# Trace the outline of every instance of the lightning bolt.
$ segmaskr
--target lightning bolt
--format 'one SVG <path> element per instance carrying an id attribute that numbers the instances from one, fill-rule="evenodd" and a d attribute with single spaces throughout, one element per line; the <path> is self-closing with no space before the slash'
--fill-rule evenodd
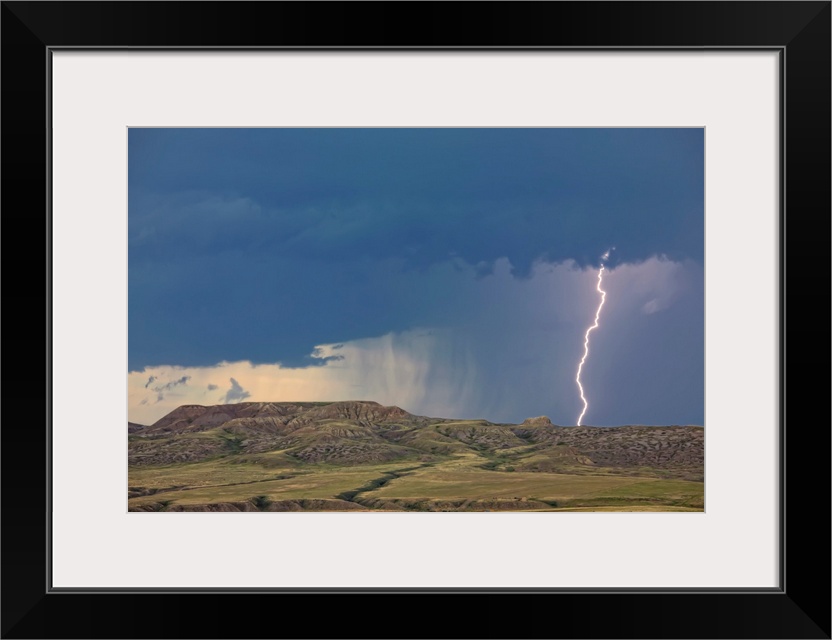
<path id="1" fill-rule="evenodd" d="M 594 324 L 586 330 L 584 344 L 584 353 L 577 370 L 576 378 L 576 382 L 579 388 L 581 400 L 583 401 L 584 405 L 583 409 L 577 420 L 576 425 L 580 426 L 583 418 L 588 408 L 588 402 L 584 394 L 584 390 L 580 380 L 582 369 L 589 353 L 589 338 L 591 331 L 599 327 L 599 319 L 601 311 L 605 301 L 606 293 L 601 287 L 603 275 L 605 268 L 603 262 L 609 258 L 609 250 L 602 257 L 602 263 L 598 275 L 597 290 L 601 295 L 601 299 L 595 315 Z"/>

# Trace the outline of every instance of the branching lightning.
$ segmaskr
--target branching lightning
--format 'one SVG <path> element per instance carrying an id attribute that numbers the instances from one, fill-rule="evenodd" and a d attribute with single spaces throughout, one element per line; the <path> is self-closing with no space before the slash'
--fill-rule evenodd
<path id="1" fill-rule="evenodd" d="M 589 337 L 591 332 L 599 326 L 599 322 L 600 314 L 606 298 L 606 292 L 601 287 L 605 267 L 604 262 L 608 259 L 612 248 L 601 256 L 602 263 L 598 275 L 597 290 L 601 295 L 601 299 L 595 315 L 594 323 L 586 330 L 584 344 L 584 353 L 578 366 L 576 377 L 576 382 L 579 388 L 581 400 L 583 401 L 584 407 L 577 420 L 576 424 L 580 426 L 582 420 L 588 409 L 588 402 L 584 394 L 584 390 L 580 380 L 582 369 L 589 353 Z"/>

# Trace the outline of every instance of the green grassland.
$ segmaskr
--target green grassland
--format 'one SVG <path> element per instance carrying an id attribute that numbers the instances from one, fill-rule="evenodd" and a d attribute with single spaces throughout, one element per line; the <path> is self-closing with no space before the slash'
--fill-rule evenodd
<path id="1" fill-rule="evenodd" d="M 492 507 L 486 510 L 542 510 L 643 511 L 702 510 L 704 483 L 629 476 L 488 471 L 477 467 L 478 460 L 459 456 L 415 468 L 395 464 L 343 467 L 322 464 L 313 469 L 271 468 L 252 463 L 242 464 L 224 460 L 130 470 L 130 485 L 157 489 L 154 494 L 129 499 L 130 506 L 157 504 L 161 499 L 173 504 L 188 505 L 248 501 L 264 495 L 269 501 L 323 499 L 339 500 L 351 492 L 357 492 L 351 499 L 368 509 L 397 510 L 449 510 L 483 510 L 477 506 Z M 385 481 L 384 486 L 377 486 L 377 481 Z"/>
<path id="2" fill-rule="evenodd" d="M 679 512 L 704 510 L 701 427 L 669 427 L 567 428 L 544 424 L 499 425 L 480 420 L 467 421 L 427 419 L 370 403 L 307 403 L 302 406 L 243 402 L 217 417 L 205 408 L 189 407 L 129 436 L 128 509 L 135 511 L 343 511 L 450 511 Z"/>

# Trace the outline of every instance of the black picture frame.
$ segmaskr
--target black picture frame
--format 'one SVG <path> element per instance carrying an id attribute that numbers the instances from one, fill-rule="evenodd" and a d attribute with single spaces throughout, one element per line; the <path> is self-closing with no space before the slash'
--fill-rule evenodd
<path id="1" fill-rule="evenodd" d="M 830 2 L 431 2 L 427 3 L 177 2 L 2 2 L 2 278 L 5 384 L 2 388 L 2 638 L 436 637 L 709 638 L 830 638 L 830 430 L 828 361 L 830 218 Z M 48 544 L 50 527 L 49 397 L 55 381 L 50 379 L 50 113 L 49 97 L 51 52 L 58 49 L 121 49 L 133 47 L 203 49 L 222 48 L 447 49 L 601 48 L 627 50 L 687 49 L 702 50 L 765 49 L 779 51 L 781 79 L 780 367 L 781 534 L 780 585 L 777 589 L 573 590 L 343 590 L 223 591 L 58 591 L 50 588 Z M 369 607 L 384 603 L 397 628 L 379 626 Z M 314 621 L 296 615 L 298 604 L 321 608 Z M 799 321 L 810 312 L 819 331 Z M 443 628 L 444 619 L 457 620 L 457 627 Z"/>

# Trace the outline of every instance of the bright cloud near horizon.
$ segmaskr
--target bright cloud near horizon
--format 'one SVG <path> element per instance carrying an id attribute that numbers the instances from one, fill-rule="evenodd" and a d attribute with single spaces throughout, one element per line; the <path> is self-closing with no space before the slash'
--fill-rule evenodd
<path id="1" fill-rule="evenodd" d="M 131 129 L 129 141 L 129 336 L 128 417 L 148 425 L 180 405 L 265 401 L 375 400 L 422 415 L 518 422 L 529 416 L 547 415 L 557 424 L 571 424 L 582 406 L 574 379 L 586 328 L 596 312 L 598 256 L 615 245 L 605 267 L 606 304 L 581 378 L 591 406 L 583 421 L 591 425 L 704 423 L 704 298 L 703 137 L 700 129 Z"/>

